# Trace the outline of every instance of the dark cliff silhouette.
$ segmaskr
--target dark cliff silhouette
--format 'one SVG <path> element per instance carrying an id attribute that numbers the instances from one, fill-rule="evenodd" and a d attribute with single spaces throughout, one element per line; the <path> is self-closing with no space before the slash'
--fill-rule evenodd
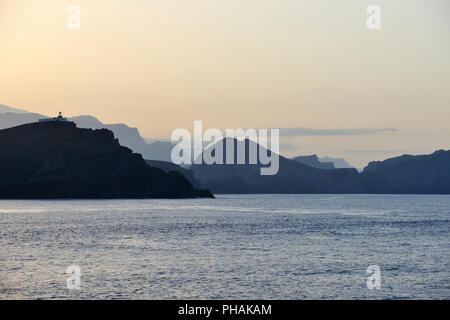
<path id="1" fill-rule="evenodd" d="M 364 188 L 367 193 L 404 194 L 450 194 L 450 151 L 439 150 L 429 155 L 405 155 L 381 161 L 372 162 L 366 167 L 362 173 Z"/>
<path id="2" fill-rule="evenodd" d="M 198 180 L 194 177 L 194 173 L 192 170 L 184 168 L 171 162 L 152 160 L 145 160 L 147 164 L 153 167 L 159 168 L 165 172 L 175 171 L 178 172 L 184 176 L 193 186 L 197 188 L 201 188 L 201 184 L 199 180 Z"/>
<path id="3" fill-rule="evenodd" d="M 343 158 L 325 157 L 319 157 L 319 161 L 322 162 L 329 162 L 333 163 L 334 167 L 337 168 L 355 168 L 350 164 Z"/>
<path id="4" fill-rule="evenodd" d="M 68 120 L 75 122 L 79 128 L 102 129 L 107 129 L 112 131 L 122 146 L 125 146 L 142 155 L 145 159 L 165 161 L 169 161 L 173 144 L 167 141 L 154 141 L 148 144 L 140 134 L 138 129 L 121 123 L 111 124 L 105 124 L 93 116 L 85 115 L 69 118 Z M 35 122 L 42 118 L 46 118 L 46 116 L 40 114 L 32 113 L 0 105 L 0 129 L 4 129 Z"/>
<path id="5" fill-rule="evenodd" d="M 34 198 L 178 198 L 213 197 L 209 191 L 195 189 L 182 174 L 173 171 L 168 172 L 149 166 L 144 160 L 140 154 L 136 154 L 126 147 L 121 146 L 111 131 L 105 129 L 95 130 L 77 128 L 74 122 L 53 122 L 33 123 L 7 129 L 0 130 L 0 198 L 19 198 L 23 199 Z"/>

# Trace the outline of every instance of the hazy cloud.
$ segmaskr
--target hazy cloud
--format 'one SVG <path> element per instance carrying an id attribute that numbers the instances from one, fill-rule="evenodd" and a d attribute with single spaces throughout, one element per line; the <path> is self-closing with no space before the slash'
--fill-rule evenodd
<path id="1" fill-rule="evenodd" d="M 395 132 L 399 130 L 392 128 L 371 128 L 349 129 L 316 129 L 301 127 L 297 127 L 295 128 L 280 128 L 280 136 L 290 137 L 297 136 L 335 136 L 358 135 L 368 135 L 381 133 L 388 132 Z"/>
<path id="2" fill-rule="evenodd" d="M 393 154 L 397 154 L 401 153 L 404 154 L 409 152 L 405 150 L 369 150 L 355 149 L 353 150 L 343 150 L 339 152 L 342 153 L 380 153 Z"/>

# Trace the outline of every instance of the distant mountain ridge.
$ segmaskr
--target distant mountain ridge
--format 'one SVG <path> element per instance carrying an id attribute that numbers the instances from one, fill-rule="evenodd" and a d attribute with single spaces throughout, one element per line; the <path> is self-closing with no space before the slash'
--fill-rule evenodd
<path id="1" fill-rule="evenodd" d="M 201 164 L 193 165 L 194 177 L 200 180 L 202 186 L 209 189 L 215 193 L 353 193 L 371 193 L 376 194 L 381 193 L 404 194 L 450 194 L 450 151 L 440 150 L 430 155 L 412 156 L 406 155 L 401 157 L 389 159 L 381 162 L 371 162 L 361 174 L 355 169 L 318 169 L 290 159 L 279 156 L 279 171 L 277 175 L 271 176 L 260 176 L 260 164 L 237 164 L 223 165 L 215 164 L 211 165 Z M 246 140 L 246 159 L 248 159 L 249 144 L 254 142 Z M 224 151 L 226 143 L 225 139 L 217 143 L 223 143 Z"/>
<path id="2" fill-rule="evenodd" d="M 171 163 L 170 155 L 173 144 L 167 141 L 156 141 L 149 143 L 141 137 L 137 128 L 132 128 L 124 124 L 104 124 L 96 118 L 91 116 L 77 116 L 69 119 L 77 123 L 79 127 L 96 129 L 107 128 L 111 130 L 118 139 L 121 144 L 130 148 L 135 152 L 142 154 L 151 166 L 158 167 L 167 172 L 176 171 L 182 174 L 197 187 L 201 185 L 217 193 L 403 193 L 407 194 L 422 193 L 435 193 L 450 194 L 449 151 L 441 150 L 429 155 L 412 156 L 406 155 L 382 161 L 371 162 L 360 174 L 342 158 L 320 158 L 316 155 L 306 156 L 300 156 L 293 159 L 288 159 L 280 156 L 280 172 L 274 176 L 260 176 L 260 165 L 195 165 L 189 171 Z M 9 107 L 3 106 L 0 110 L 0 129 L 37 121 L 46 116 L 30 113 Z"/>
<path id="3" fill-rule="evenodd" d="M 104 128 L 112 131 L 122 145 L 128 147 L 134 151 L 141 154 L 145 159 L 158 161 L 171 162 L 171 154 L 174 144 L 169 141 L 160 141 L 152 139 L 146 139 L 141 136 L 138 129 L 121 123 L 113 124 L 105 124 L 95 117 L 90 115 L 82 115 L 69 118 L 69 120 L 75 122 L 79 128 L 84 128 L 99 129 Z M 8 128 L 32 122 L 36 122 L 41 118 L 49 117 L 44 115 L 35 113 L 30 113 L 26 111 L 13 108 L 6 106 L 0 105 L 0 129 Z M 323 163 L 334 163 L 334 167 L 339 168 L 353 168 L 343 159 L 331 158 L 308 159 L 304 157 L 318 157 L 315 155 L 310 156 L 301 156 L 296 161 L 309 163 L 310 166 L 317 168 L 324 168 L 332 169 L 330 164 L 321 165 Z"/>
<path id="4" fill-rule="evenodd" d="M 1 105 L 0 103 L 0 113 L 15 113 L 19 114 L 28 113 L 27 111 L 14 108 L 5 105 Z"/>
<path id="5" fill-rule="evenodd" d="M 194 177 L 201 181 L 203 187 L 209 189 L 214 193 L 237 193 L 241 194 L 252 193 L 289 193 L 293 194 L 298 193 L 360 193 L 363 191 L 360 177 L 356 169 L 334 169 L 330 170 L 318 169 L 311 167 L 299 162 L 279 156 L 279 171 L 276 175 L 270 176 L 264 176 L 260 175 L 261 164 L 238 164 L 235 159 L 235 164 L 194 164 L 191 168 L 194 172 Z M 260 148 L 267 153 L 266 149 L 258 145 L 254 146 L 256 143 L 247 139 L 245 142 L 245 158 L 248 163 L 249 156 L 250 144 L 253 144 L 252 148 L 256 149 L 258 153 Z M 226 142 L 229 137 L 218 142 L 223 144 L 223 156 L 226 160 Z M 236 158 L 237 153 L 237 146 L 234 142 L 234 155 Z"/>
<path id="6" fill-rule="evenodd" d="M 304 164 L 311 167 L 319 169 L 335 169 L 334 163 L 332 162 L 325 162 L 319 161 L 319 159 L 317 155 L 313 154 L 314 155 L 298 156 L 291 159 L 294 161 L 296 161 Z"/>
<path id="7" fill-rule="evenodd" d="M 7 111 L 9 112 L 0 113 L 0 130 L 17 126 L 29 123 L 36 122 L 41 118 L 44 118 L 45 116 L 39 114 L 31 113 L 21 113 L 11 112 Z"/>

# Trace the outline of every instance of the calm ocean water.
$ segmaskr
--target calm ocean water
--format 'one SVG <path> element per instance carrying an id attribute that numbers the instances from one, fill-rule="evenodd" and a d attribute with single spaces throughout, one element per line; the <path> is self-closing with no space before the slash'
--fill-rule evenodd
<path id="1" fill-rule="evenodd" d="M 217 199 L 179 200 L 45 201 L 0 201 L 0 298 L 7 299 L 301 299 L 450 299 L 450 196 L 344 195 L 219 195 Z M 81 290 L 68 290 L 66 268 L 77 264 L 81 270 Z M 378 265 L 381 270 L 381 289 L 369 290 L 366 285 L 368 265 Z"/>

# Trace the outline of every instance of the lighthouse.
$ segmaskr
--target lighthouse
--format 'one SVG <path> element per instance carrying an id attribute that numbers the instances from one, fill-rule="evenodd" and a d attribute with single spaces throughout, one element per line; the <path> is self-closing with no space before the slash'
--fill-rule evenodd
<path id="1" fill-rule="evenodd" d="M 55 121 L 62 122 L 66 122 L 68 121 L 67 118 L 63 117 L 61 112 L 59 112 L 58 116 L 53 118 L 47 118 L 39 119 L 39 122 L 46 122 Z"/>

